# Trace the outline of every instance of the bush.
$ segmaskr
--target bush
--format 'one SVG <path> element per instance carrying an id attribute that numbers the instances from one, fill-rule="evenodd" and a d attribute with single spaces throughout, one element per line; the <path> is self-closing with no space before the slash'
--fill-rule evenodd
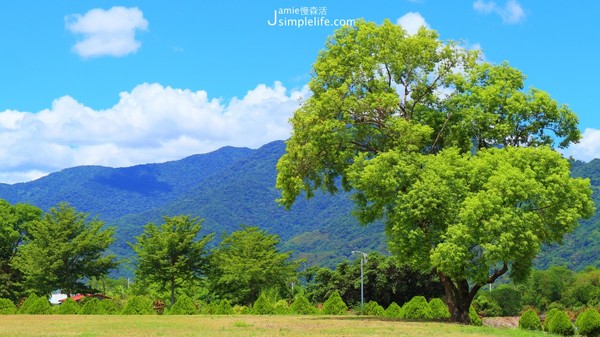
<path id="1" fill-rule="evenodd" d="M 85 300 L 78 314 L 83 315 L 99 315 L 103 314 L 102 310 L 100 306 L 100 300 L 97 298 L 93 297 L 91 298 L 85 299 Z"/>
<path id="2" fill-rule="evenodd" d="M 38 297 L 36 301 L 30 306 L 27 309 L 25 313 L 27 314 L 36 315 L 48 315 L 53 313 L 53 310 L 51 305 L 48 299 L 44 297 Z"/>
<path id="3" fill-rule="evenodd" d="M 224 299 L 222 299 L 217 303 L 214 314 L 221 315 L 229 315 L 234 314 L 234 312 L 233 308 L 228 300 Z"/>
<path id="4" fill-rule="evenodd" d="M 531 309 L 529 309 L 522 314 L 519 320 L 519 327 L 520 329 L 529 330 L 542 330 L 541 321 L 539 317 L 535 311 Z"/>
<path id="5" fill-rule="evenodd" d="M 105 299 L 100 301 L 100 312 L 107 315 L 114 315 L 118 314 L 121 310 L 120 306 L 119 305 L 116 301 L 108 299 Z"/>
<path id="6" fill-rule="evenodd" d="M 482 320 L 479 316 L 477 312 L 473 306 L 471 305 L 469 309 L 469 316 L 471 324 L 477 326 L 481 326 L 483 325 L 483 321 Z"/>
<path id="7" fill-rule="evenodd" d="M 338 291 L 334 291 L 324 303 L 323 306 L 323 314 L 330 315 L 345 315 L 349 309 L 342 299 Z"/>
<path id="8" fill-rule="evenodd" d="M 26 314 L 29 307 L 33 305 L 38 299 L 39 297 L 35 294 L 30 294 L 21 304 L 18 309 L 17 313 L 20 314 Z"/>
<path id="9" fill-rule="evenodd" d="M 575 322 L 579 334 L 584 336 L 591 337 L 596 337 L 600 336 L 600 315 L 597 310 L 593 308 L 589 308 L 582 313 L 578 316 Z"/>
<path id="10" fill-rule="evenodd" d="M 395 302 L 392 302 L 385 311 L 384 315 L 386 316 L 384 317 L 397 318 L 402 318 L 403 316 L 402 308 Z"/>
<path id="11" fill-rule="evenodd" d="M 558 311 L 552 318 L 548 323 L 548 332 L 559 335 L 566 336 L 570 336 L 574 335 L 574 328 L 568 315 L 563 311 Z"/>
<path id="12" fill-rule="evenodd" d="M 184 295 L 182 295 L 177 298 L 177 300 L 169 311 L 169 314 L 174 315 L 193 315 L 198 313 L 197 309 L 192 299 Z"/>
<path id="13" fill-rule="evenodd" d="M 76 301 L 69 297 L 69 298 L 65 299 L 62 304 L 59 305 L 57 310 L 56 311 L 57 314 L 66 315 L 72 315 L 77 314 L 80 310 L 80 306 Z"/>
<path id="14" fill-rule="evenodd" d="M 497 301 L 487 292 L 480 292 L 473 302 L 474 307 L 476 308 L 477 312 L 486 317 L 496 317 L 502 315 L 502 309 L 499 305 Z"/>
<path id="15" fill-rule="evenodd" d="M 385 312 L 384 308 L 381 306 L 375 301 L 370 301 L 365 305 L 364 312 L 366 315 L 377 316 L 384 316 Z"/>
<path id="16" fill-rule="evenodd" d="M 145 296 L 136 296 L 128 300 L 122 311 L 122 315 L 150 315 L 155 314 L 153 307 L 152 300 Z"/>
<path id="17" fill-rule="evenodd" d="M 292 313 L 292 311 L 287 301 L 282 299 L 282 300 L 277 301 L 273 306 L 274 312 L 274 314 L 279 315 L 288 315 Z"/>
<path id="18" fill-rule="evenodd" d="M 291 309 L 294 314 L 305 315 L 312 315 L 317 314 L 318 310 L 312 305 L 309 302 L 304 296 L 300 294 L 295 297 L 294 301 L 291 305 Z"/>
<path id="19" fill-rule="evenodd" d="M 253 309 L 253 313 L 257 315 L 269 315 L 274 314 L 274 308 L 272 303 L 268 300 L 264 294 L 261 294 L 258 298 L 254 304 Z"/>
<path id="20" fill-rule="evenodd" d="M 433 317 L 432 314 L 431 309 L 425 297 L 421 296 L 414 296 L 409 302 L 405 303 L 402 309 L 404 318 L 413 319 L 429 319 Z"/>
<path id="21" fill-rule="evenodd" d="M 429 305 L 432 314 L 432 318 L 437 319 L 446 319 L 450 318 L 450 313 L 446 304 L 442 300 L 438 298 L 433 298 L 435 299 L 430 300 Z"/>
<path id="22" fill-rule="evenodd" d="M 545 331 L 549 331 L 549 327 L 550 323 L 556 314 L 560 312 L 560 310 L 556 308 L 551 308 L 547 313 L 545 319 L 543 323 L 543 328 Z"/>
<path id="23" fill-rule="evenodd" d="M 234 305 L 233 308 L 233 313 L 236 315 L 241 315 L 252 314 L 252 310 L 246 306 L 236 305 Z"/>
<path id="24" fill-rule="evenodd" d="M 16 306 L 11 300 L 3 298 L 0 298 L 0 314 L 4 314 L 9 315 L 14 314 L 18 311 L 17 310 Z"/>

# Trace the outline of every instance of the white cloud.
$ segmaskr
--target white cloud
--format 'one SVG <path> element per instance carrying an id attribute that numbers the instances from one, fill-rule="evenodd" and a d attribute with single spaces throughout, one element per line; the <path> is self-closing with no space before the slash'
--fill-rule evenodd
<path id="1" fill-rule="evenodd" d="M 0 160 L 3 164 L 0 170 L 0 181 L 10 183 L 35 179 L 47 173 L 70 167 L 81 165 L 128 166 L 138 164 L 179 159 L 192 154 L 210 152 L 226 145 L 256 148 L 268 142 L 289 138 L 291 130 L 288 121 L 299 104 L 301 99 L 309 94 L 308 88 L 289 91 L 278 81 L 271 86 L 262 84 L 251 90 L 242 98 L 234 98 L 227 102 L 209 97 L 207 92 L 167 87 L 157 84 L 140 84 L 129 92 L 121 92 L 119 101 L 107 110 L 95 110 L 66 95 L 56 99 L 50 108 L 35 112 L 24 112 L 12 110 L 0 111 Z"/>
<path id="2" fill-rule="evenodd" d="M 582 134 L 582 138 L 579 143 L 571 145 L 568 149 L 564 150 L 563 152 L 565 156 L 572 156 L 573 158 L 581 160 L 586 162 L 596 158 L 600 158 L 600 130 L 598 129 L 586 128 Z"/>
<path id="3" fill-rule="evenodd" d="M 65 17 L 66 24 L 66 28 L 73 33 L 83 35 L 83 39 L 75 44 L 72 50 L 80 56 L 85 58 L 103 56 L 112 56 L 121 57 L 135 52 L 141 47 L 141 43 L 135 39 L 135 34 L 137 30 L 146 31 L 148 26 L 148 21 L 144 18 L 141 10 L 136 7 L 128 8 L 117 6 L 108 10 L 98 9 L 92 9 L 83 15 L 75 14 Z"/>
<path id="4" fill-rule="evenodd" d="M 398 19 L 396 23 L 404 28 L 408 33 L 408 34 L 413 35 L 418 32 L 419 28 L 422 26 L 429 29 L 430 27 L 422 16 L 419 12 L 409 12 L 404 15 Z"/>
<path id="5" fill-rule="evenodd" d="M 515 0 L 508 0 L 504 6 L 498 6 L 494 1 L 476 0 L 473 4 L 473 8 L 478 12 L 484 14 L 497 13 L 502 19 L 504 23 L 511 24 L 517 23 L 523 21 L 526 17 L 525 12 L 519 3 Z"/>

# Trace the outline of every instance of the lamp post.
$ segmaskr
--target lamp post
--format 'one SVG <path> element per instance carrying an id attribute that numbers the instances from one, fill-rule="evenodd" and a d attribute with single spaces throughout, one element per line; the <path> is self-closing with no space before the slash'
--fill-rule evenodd
<path id="1" fill-rule="evenodd" d="M 361 311 L 363 310 L 364 306 L 364 294 L 363 267 L 364 263 L 366 263 L 367 259 L 367 254 L 363 252 L 359 251 L 352 251 L 352 254 L 362 254 L 360 263 L 361 281 Z"/>

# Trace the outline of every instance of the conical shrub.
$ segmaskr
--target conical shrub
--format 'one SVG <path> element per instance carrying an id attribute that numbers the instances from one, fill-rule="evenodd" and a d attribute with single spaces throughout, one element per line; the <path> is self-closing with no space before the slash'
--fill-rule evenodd
<path id="1" fill-rule="evenodd" d="M 197 309 L 192 299 L 187 296 L 183 295 L 178 297 L 172 308 L 168 311 L 170 315 L 193 315 L 198 313 Z"/>
<path id="2" fill-rule="evenodd" d="M 135 296 L 127 301 L 127 302 L 123 309 L 122 314 L 125 315 L 150 315 L 155 314 L 152 304 L 152 300 L 145 296 Z"/>
<path id="3" fill-rule="evenodd" d="M 413 319 L 430 319 L 433 317 L 431 309 L 425 297 L 421 296 L 414 296 L 409 302 L 405 303 L 402 309 L 404 318 Z"/>
<path id="4" fill-rule="evenodd" d="M 324 303 L 323 306 L 323 314 L 328 315 L 345 315 L 349 309 L 342 299 L 338 291 L 334 291 Z"/>
<path id="5" fill-rule="evenodd" d="M 76 301 L 69 297 L 69 298 L 65 299 L 62 304 L 59 305 L 57 310 L 56 312 L 57 314 L 66 315 L 72 315 L 77 314 L 80 310 L 80 306 Z"/>
<path id="6" fill-rule="evenodd" d="M 291 309 L 294 314 L 303 315 L 313 315 L 318 313 L 318 309 L 312 305 L 310 303 L 303 295 L 299 294 L 295 298 L 292 304 L 291 305 Z"/>
<path id="7" fill-rule="evenodd" d="M 9 315 L 16 314 L 17 310 L 16 306 L 10 299 L 0 298 L 0 314 Z"/>
<path id="8" fill-rule="evenodd" d="M 385 311 L 384 315 L 386 316 L 384 317 L 397 318 L 402 318 L 403 316 L 402 309 L 396 302 L 392 302 Z"/>
<path id="9" fill-rule="evenodd" d="M 446 304 L 442 300 L 438 298 L 433 298 L 435 299 L 430 300 L 429 305 L 431 310 L 432 316 L 432 318 L 437 319 L 446 319 L 450 318 L 450 313 Z"/>

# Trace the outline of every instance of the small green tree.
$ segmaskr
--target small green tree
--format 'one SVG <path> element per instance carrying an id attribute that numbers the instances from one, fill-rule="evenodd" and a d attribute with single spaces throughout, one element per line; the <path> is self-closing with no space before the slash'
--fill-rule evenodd
<path id="1" fill-rule="evenodd" d="M 574 328 L 568 315 L 563 311 L 558 311 L 552 318 L 548 325 L 548 331 L 553 334 L 565 336 L 573 336 L 575 333 Z"/>
<path id="2" fill-rule="evenodd" d="M 82 293 L 91 291 L 85 282 L 86 279 L 105 276 L 109 271 L 117 266 L 116 255 L 106 253 L 107 248 L 114 242 L 114 228 L 104 228 L 104 223 L 96 219 L 87 220 L 88 215 L 77 211 L 66 203 L 61 203 L 57 207 L 51 208 L 37 224 L 29 227 L 29 235 L 15 257 L 14 264 L 23 272 L 26 288 L 41 294 L 49 294 L 54 290 L 59 289 L 68 294 Z"/>
<path id="3" fill-rule="evenodd" d="M 137 268 L 135 272 L 136 280 L 141 283 L 157 283 L 161 289 L 170 291 L 170 303 L 172 307 L 176 301 L 175 292 L 186 282 L 195 282 L 203 276 L 207 268 L 207 262 L 205 246 L 213 238 L 214 234 L 207 235 L 198 240 L 198 234 L 201 229 L 201 220 L 187 216 L 163 217 L 164 223 L 159 227 L 149 222 L 144 228 L 144 232 L 136 238 L 138 243 L 131 245 L 136 255 Z"/>
<path id="4" fill-rule="evenodd" d="M 152 304 L 152 300 L 145 296 L 135 296 L 127 301 L 123 309 L 122 314 L 125 315 L 150 315 L 155 314 Z"/>
<path id="5" fill-rule="evenodd" d="M 294 280 L 297 263 L 289 261 L 290 252 L 279 252 L 278 247 L 280 239 L 277 235 L 272 235 L 259 228 L 242 225 L 242 229 L 234 232 L 226 236 L 211 256 L 211 269 L 208 275 L 209 285 L 211 292 L 229 300 L 235 304 L 249 305 L 255 302 L 263 290 L 270 289 L 286 289 L 290 281 Z"/>
<path id="6" fill-rule="evenodd" d="M 317 314 L 318 310 L 318 309 L 311 304 L 310 303 L 306 298 L 306 297 L 301 294 L 298 294 L 294 299 L 293 303 L 291 305 L 291 309 L 294 314 L 305 315 L 312 315 Z"/>
<path id="7" fill-rule="evenodd" d="M 403 310 L 404 318 L 413 319 L 430 319 L 433 317 L 431 309 L 425 297 L 421 296 L 415 296 L 408 302 L 404 304 L 402 310 Z"/>
<path id="8" fill-rule="evenodd" d="M 575 322 L 575 327 L 577 327 L 579 334 L 583 336 L 592 337 L 596 337 L 600 336 L 600 315 L 595 308 L 589 308 L 578 316 Z"/>
<path id="9" fill-rule="evenodd" d="M 526 310 L 521 316 L 519 320 L 519 327 L 520 329 L 529 330 L 542 330 L 541 320 L 535 311 L 531 309 Z"/>
<path id="10" fill-rule="evenodd" d="M 179 296 L 177 300 L 168 313 L 171 315 L 193 315 L 199 313 L 193 301 L 190 297 L 183 295 L 184 296 Z"/>
<path id="11" fill-rule="evenodd" d="M 62 304 L 59 305 L 57 310 L 57 314 L 66 315 L 71 315 L 78 314 L 80 310 L 80 306 L 76 301 L 69 297 L 69 298 L 65 299 Z"/>
<path id="12" fill-rule="evenodd" d="M 328 315 L 343 315 L 347 314 L 348 308 L 342 299 L 338 291 L 334 291 L 324 303 L 323 306 L 323 314 Z"/>
<path id="13" fill-rule="evenodd" d="M 27 314 L 34 315 L 49 315 L 53 313 L 53 310 L 51 305 L 48 299 L 44 297 L 39 297 L 32 305 L 28 307 L 25 313 Z"/>
<path id="14" fill-rule="evenodd" d="M 433 298 L 435 299 L 430 300 L 429 305 L 431 310 L 432 316 L 432 318 L 437 319 L 446 319 L 450 318 L 450 313 L 446 304 L 442 300 L 438 298 Z"/>
<path id="15" fill-rule="evenodd" d="M 385 311 L 385 315 L 386 317 L 395 318 L 402 318 L 403 316 L 402 308 L 395 302 L 392 302 Z"/>
<path id="16" fill-rule="evenodd" d="M 15 314 L 17 311 L 17 309 L 14 303 L 9 299 L 4 298 L 0 298 L 0 314 L 9 315 Z"/>
<path id="17" fill-rule="evenodd" d="M 217 304 L 215 312 L 215 314 L 220 315 L 230 315 L 234 314 L 234 311 L 232 306 L 229 300 L 225 299 L 221 299 Z"/>

